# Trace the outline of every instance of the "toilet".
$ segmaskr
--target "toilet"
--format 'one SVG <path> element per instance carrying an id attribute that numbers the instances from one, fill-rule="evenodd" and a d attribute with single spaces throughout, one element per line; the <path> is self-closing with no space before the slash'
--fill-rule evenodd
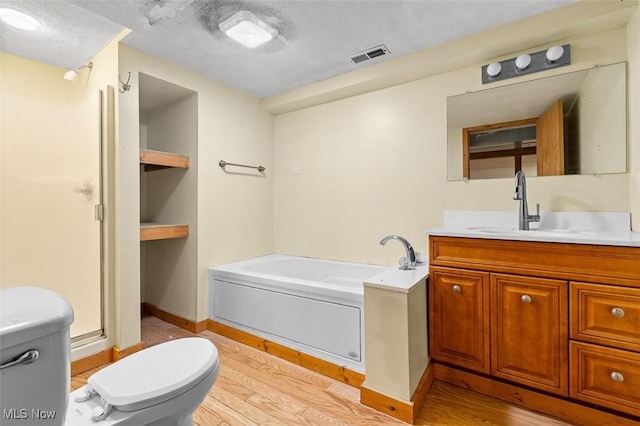
<path id="1" fill-rule="evenodd" d="M 0 424 L 7 426 L 18 425 L 81 426 L 182 426 L 193 425 L 193 413 L 205 398 L 218 376 L 219 364 L 217 348 L 208 340 L 198 337 L 179 339 L 160 344 L 135 353 L 104 368 L 90 376 L 86 385 L 69 394 L 70 378 L 70 336 L 69 327 L 73 320 L 73 309 L 63 297 L 52 291 L 35 287 L 15 287 L 0 290 Z"/>

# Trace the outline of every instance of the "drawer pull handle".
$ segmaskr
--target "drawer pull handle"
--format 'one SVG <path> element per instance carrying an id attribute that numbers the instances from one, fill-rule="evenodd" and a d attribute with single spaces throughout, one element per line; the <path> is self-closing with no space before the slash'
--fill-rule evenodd
<path id="1" fill-rule="evenodd" d="M 622 382 L 624 381 L 624 377 L 621 373 L 613 371 L 610 376 L 613 381 L 616 382 Z"/>
<path id="2" fill-rule="evenodd" d="M 622 308 L 616 307 L 615 307 L 611 309 L 611 313 L 614 317 L 619 318 L 620 318 L 624 317 L 625 313 L 625 312 Z"/>
<path id="3" fill-rule="evenodd" d="M 532 299 L 530 296 L 525 294 L 521 296 L 521 301 L 524 303 L 531 303 Z"/>
<path id="4" fill-rule="evenodd" d="M 461 291 L 461 287 L 458 285 L 454 285 L 452 288 L 452 290 L 456 293 L 460 293 Z"/>

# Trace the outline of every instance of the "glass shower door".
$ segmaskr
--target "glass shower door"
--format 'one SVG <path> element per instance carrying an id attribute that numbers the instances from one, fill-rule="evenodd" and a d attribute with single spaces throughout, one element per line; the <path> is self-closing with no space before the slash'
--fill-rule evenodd
<path id="1" fill-rule="evenodd" d="M 102 204 L 101 183 L 101 92 L 79 81 L 74 85 L 64 82 L 61 75 L 49 73 L 47 65 L 22 64 L 14 70 L 8 60 L 9 65 L 2 76 L 2 129 L 0 135 L 0 236 L 1 240 L 0 265 L 0 284 L 2 288 L 17 286 L 35 286 L 51 289 L 63 295 L 73 307 L 75 319 L 71 327 L 71 336 L 74 341 L 102 334 L 102 284 L 101 223 L 97 206 Z"/>

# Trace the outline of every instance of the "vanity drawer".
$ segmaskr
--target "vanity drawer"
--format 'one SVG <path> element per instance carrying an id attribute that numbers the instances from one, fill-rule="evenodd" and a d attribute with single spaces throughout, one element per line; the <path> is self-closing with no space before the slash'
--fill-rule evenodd
<path id="1" fill-rule="evenodd" d="M 570 345 L 570 363 L 571 373 L 570 396 L 577 399 L 631 414 L 636 416 L 640 415 L 640 364 L 640 354 L 627 351 L 572 341 Z"/>
<path id="2" fill-rule="evenodd" d="M 640 352 L 640 289 L 583 283 L 571 282 L 570 287 L 570 302 L 571 320 L 570 333 L 572 339 L 601 344 Z"/>

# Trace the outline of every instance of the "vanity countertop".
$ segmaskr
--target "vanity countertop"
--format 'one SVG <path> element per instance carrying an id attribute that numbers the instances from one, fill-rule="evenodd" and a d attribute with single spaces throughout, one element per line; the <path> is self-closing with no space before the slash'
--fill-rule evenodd
<path id="1" fill-rule="evenodd" d="M 640 233 L 631 231 L 629 213 L 615 212 L 542 212 L 540 223 L 532 223 L 530 231 L 518 231 L 518 213 L 514 211 L 445 211 L 445 225 L 427 231 L 428 235 L 439 236 L 549 242 L 640 247 Z"/>
<path id="2" fill-rule="evenodd" d="M 397 267 L 391 267 L 364 282 L 364 286 L 378 288 L 403 293 L 409 293 L 413 288 L 415 286 L 428 276 L 429 268 L 428 263 L 423 263 L 418 265 L 412 270 L 401 270 Z"/>

